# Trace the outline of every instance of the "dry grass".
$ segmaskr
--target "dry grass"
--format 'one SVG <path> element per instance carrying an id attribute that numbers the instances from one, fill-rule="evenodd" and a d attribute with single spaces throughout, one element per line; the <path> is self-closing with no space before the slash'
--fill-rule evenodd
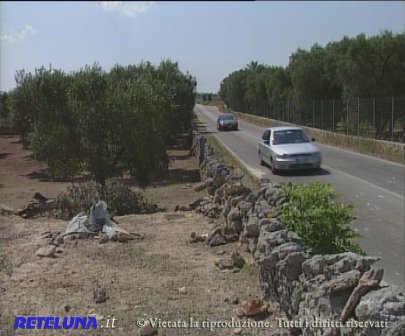
<path id="1" fill-rule="evenodd" d="M 213 136 L 211 134 L 207 134 L 206 136 L 210 145 L 213 149 L 215 154 L 216 154 L 220 157 L 222 162 L 228 167 L 232 169 L 233 172 L 242 176 L 242 180 L 243 184 L 251 189 L 253 189 L 257 187 L 258 182 L 249 170 L 231 153 Z"/>
<path id="2" fill-rule="evenodd" d="M 93 335 L 137 335 L 136 319 L 148 317 L 174 321 L 187 320 L 191 317 L 198 321 L 211 320 L 229 321 L 236 316 L 235 310 L 240 307 L 225 299 L 238 297 L 242 300 L 259 294 L 257 269 L 251 265 L 252 259 L 237 243 L 211 249 L 203 243 L 188 244 L 191 231 L 198 233 L 209 232 L 215 223 L 193 212 L 177 213 L 170 212 L 174 205 L 188 203 L 205 192 L 196 193 L 192 186 L 198 179 L 196 161 L 183 149 L 173 149 L 170 153 L 174 159 L 169 174 L 145 191 L 149 200 L 169 209 L 169 211 L 148 215 L 134 215 L 115 218 L 126 230 L 144 235 L 144 240 L 125 243 L 111 242 L 99 244 L 97 239 L 66 240 L 60 247 L 56 258 L 41 258 L 34 255 L 38 248 L 49 242 L 40 236 L 44 231 L 61 232 L 65 230 L 67 222 L 41 217 L 29 220 L 14 216 L 0 218 L 0 278 L 0 325 L 5 335 L 33 335 L 31 330 L 14 330 L 13 326 L 16 315 L 58 315 L 67 316 L 84 315 L 94 312 L 100 318 L 116 317 L 116 329 L 78 332 L 58 330 L 56 334 Z M 32 196 L 34 190 L 52 196 L 64 188 L 66 184 L 45 182 L 26 176 L 40 167 L 15 143 L 8 146 L 9 154 L 1 159 L 7 171 L 1 170 L 2 177 L 0 190 L 2 202 L 15 207 L 24 205 Z M 236 249 L 244 255 L 248 263 L 239 273 L 222 273 L 214 265 L 215 260 L 224 256 L 217 253 L 221 251 L 227 255 Z M 232 329 L 223 328 L 212 330 L 199 328 L 191 329 L 164 328 L 159 330 L 159 335 L 232 335 Z M 109 298 L 105 303 L 96 304 L 93 299 L 93 289 L 96 283 L 105 288 Z M 244 329 L 244 335 L 267 335 L 269 330 L 257 329 Z M 266 318 L 269 322 L 282 315 L 274 308 L 274 315 Z M 52 330 L 40 330 L 39 335 L 56 335 Z M 180 287 L 186 287 L 187 293 L 182 295 L 179 291 Z M 9 138 L 3 139 L 2 145 L 11 143 Z"/>

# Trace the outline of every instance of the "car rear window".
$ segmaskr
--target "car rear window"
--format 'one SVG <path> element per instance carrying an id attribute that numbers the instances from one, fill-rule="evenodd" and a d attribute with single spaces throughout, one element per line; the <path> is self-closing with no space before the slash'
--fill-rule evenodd
<path id="1" fill-rule="evenodd" d="M 307 135 L 301 130 L 283 130 L 281 131 L 275 131 L 274 136 L 274 143 L 277 144 L 284 144 L 297 143 L 308 142 L 310 141 Z"/>
<path id="2" fill-rule="evenodd" d="M 226 115 L 222 115 L 220 118 L 224 120 L 233 120 L 235 119 L 234 115 L 228 114 Z"/>

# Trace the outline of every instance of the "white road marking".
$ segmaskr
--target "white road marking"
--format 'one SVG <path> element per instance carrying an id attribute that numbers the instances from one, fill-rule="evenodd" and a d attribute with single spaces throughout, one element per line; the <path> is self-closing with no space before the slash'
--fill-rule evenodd
<path id="1" fill-rule="evenodd" d="M 394 165 L 405 168 L 405 165 L 395 162 L 386 160 L 381 158 L 376 157 L 361 153 L 355 152 L 342 148 L 324 144 L 325 143 L 319 143 L 323 146 L 328 147 L 333 149 L 337 149 L 340 151 L 346 152 L 350 154 L 353 154 L 365 157 L 369 159 L 374 159 L 372 160 L 380 161 L 385 163 Z M 405 153 L 405 144 L 404 146 L 404 155 Z"/>
<path id="2" fill-rule="evenodd" d="M 404 200 L 405 200 L 405 198 L 404 196 L 378 186 L 367 181 L 357 177 L 344 172 L 340 170 L 323 164 L 322 166 L 328 169 L 339 173 L 345 176 L 353 179 L 363 183 L 367 185 L 378 189 L 379 190 L 389 194 L 393 196 L 398 197 Z"/>

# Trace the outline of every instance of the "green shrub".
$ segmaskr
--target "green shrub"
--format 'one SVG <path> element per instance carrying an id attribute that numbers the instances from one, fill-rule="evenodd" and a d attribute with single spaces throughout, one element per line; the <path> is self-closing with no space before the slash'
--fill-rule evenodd
<path id="1" fill-rule="evenodd" d="M 112 180 L 108 180 L 104 187 L 92 181 L 84 183 L 74 184 L 68 188 L 66 192 L 59 194 L 56 201 L 56 209 L 53 214 L 57 218 L 70 219 L 77 214 L 84 211 L 88 211 L 93 204 L 100 200 L 106 201 L 110 215 L 114 215 L 143 214 L 156 212 L 160 210 L 157 206 L 146 201 L 141 193 L 133 191 L 124 183 Z"/>
<path id="2" fill-rule="evenodd" d="M 284 184 L 280 190 L 281 195 L 287 198 L 287 202 L 280 208 L 280 217 L 287 228 L 297 233 L 302 239 L 303 246 L 311 253 L 316 254 L 329 254 L 345 252 L 349 251 L 357 253 L 364 254 L 364 252 L 358 244 L 352 240 L 360 237 L 360 234 L 352 229 L 350 225 L 353 219 L 353 206 L 335 202 L 339 195 L 334 191 L 330 185 L 322 184 L 318 182 L 301 185 Z"/>

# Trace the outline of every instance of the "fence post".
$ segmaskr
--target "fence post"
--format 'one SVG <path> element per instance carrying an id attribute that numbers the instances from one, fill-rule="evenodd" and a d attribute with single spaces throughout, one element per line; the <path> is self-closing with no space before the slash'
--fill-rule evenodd
<path id="1" fill-rule="evenodd" d="M 358 111 L 357 122 L 358 122 L 357 125 L 357 135 L 359 138 L 360 134 L 360 100 L 361 99 L 357 98 L 357 113 Z"/>
<path id="2" fill-rule="evenodd" d="M 375 123 L 375 97 L 373 97 L 373 138 L 374 140 L 376 136 Z"/>
<path id="3" fill-rule="evenodd" d="M 312 116 L 312 123 L 311 127 L 314 127 L 314 123 L 315 109 L 315 102 L 313 99 L 313 103 Z"/>
<path id="4" fill-rule="evenodd" d="M 396 98 L 392 97 L 392 112 L 391 129 L 391 141 L 395 140 L 394 139 L 394 113 L 395 103 L 395 99 Z"/>
<path id="5" fill-rule="evenodd" d="M 277 103 L 277 120 L 281 120 L 280 105 L 281 107 L 280 103 L 281 104 L 279 100 Z"/>
<path id="6" fill-rule="evenodd" d="M 332 132 L 335 132 L 335 107 L 334 98 L 332 101 Z"/>
<path id="7" fill-rule="evenodd" d="M 300 103 L 298 103 L 298 112 L 297 110 L 298 114 L 298 125 L 301 125 L 301 114 Z"/>
<path id="8" fill-rule="evenodd" d="M 321 107 L 321 128 L 323 131 L 324 127 L 323 129 L 324 112 L 324 102 L 322 99 L 321 104 L 322 104 Z"/>
<path id="9" fill-rule="evenodd" d="M 347 98 L 347 110 L 346 125 L 346 134 L 348 137 L 349 133 L 349 98 Z"/>

